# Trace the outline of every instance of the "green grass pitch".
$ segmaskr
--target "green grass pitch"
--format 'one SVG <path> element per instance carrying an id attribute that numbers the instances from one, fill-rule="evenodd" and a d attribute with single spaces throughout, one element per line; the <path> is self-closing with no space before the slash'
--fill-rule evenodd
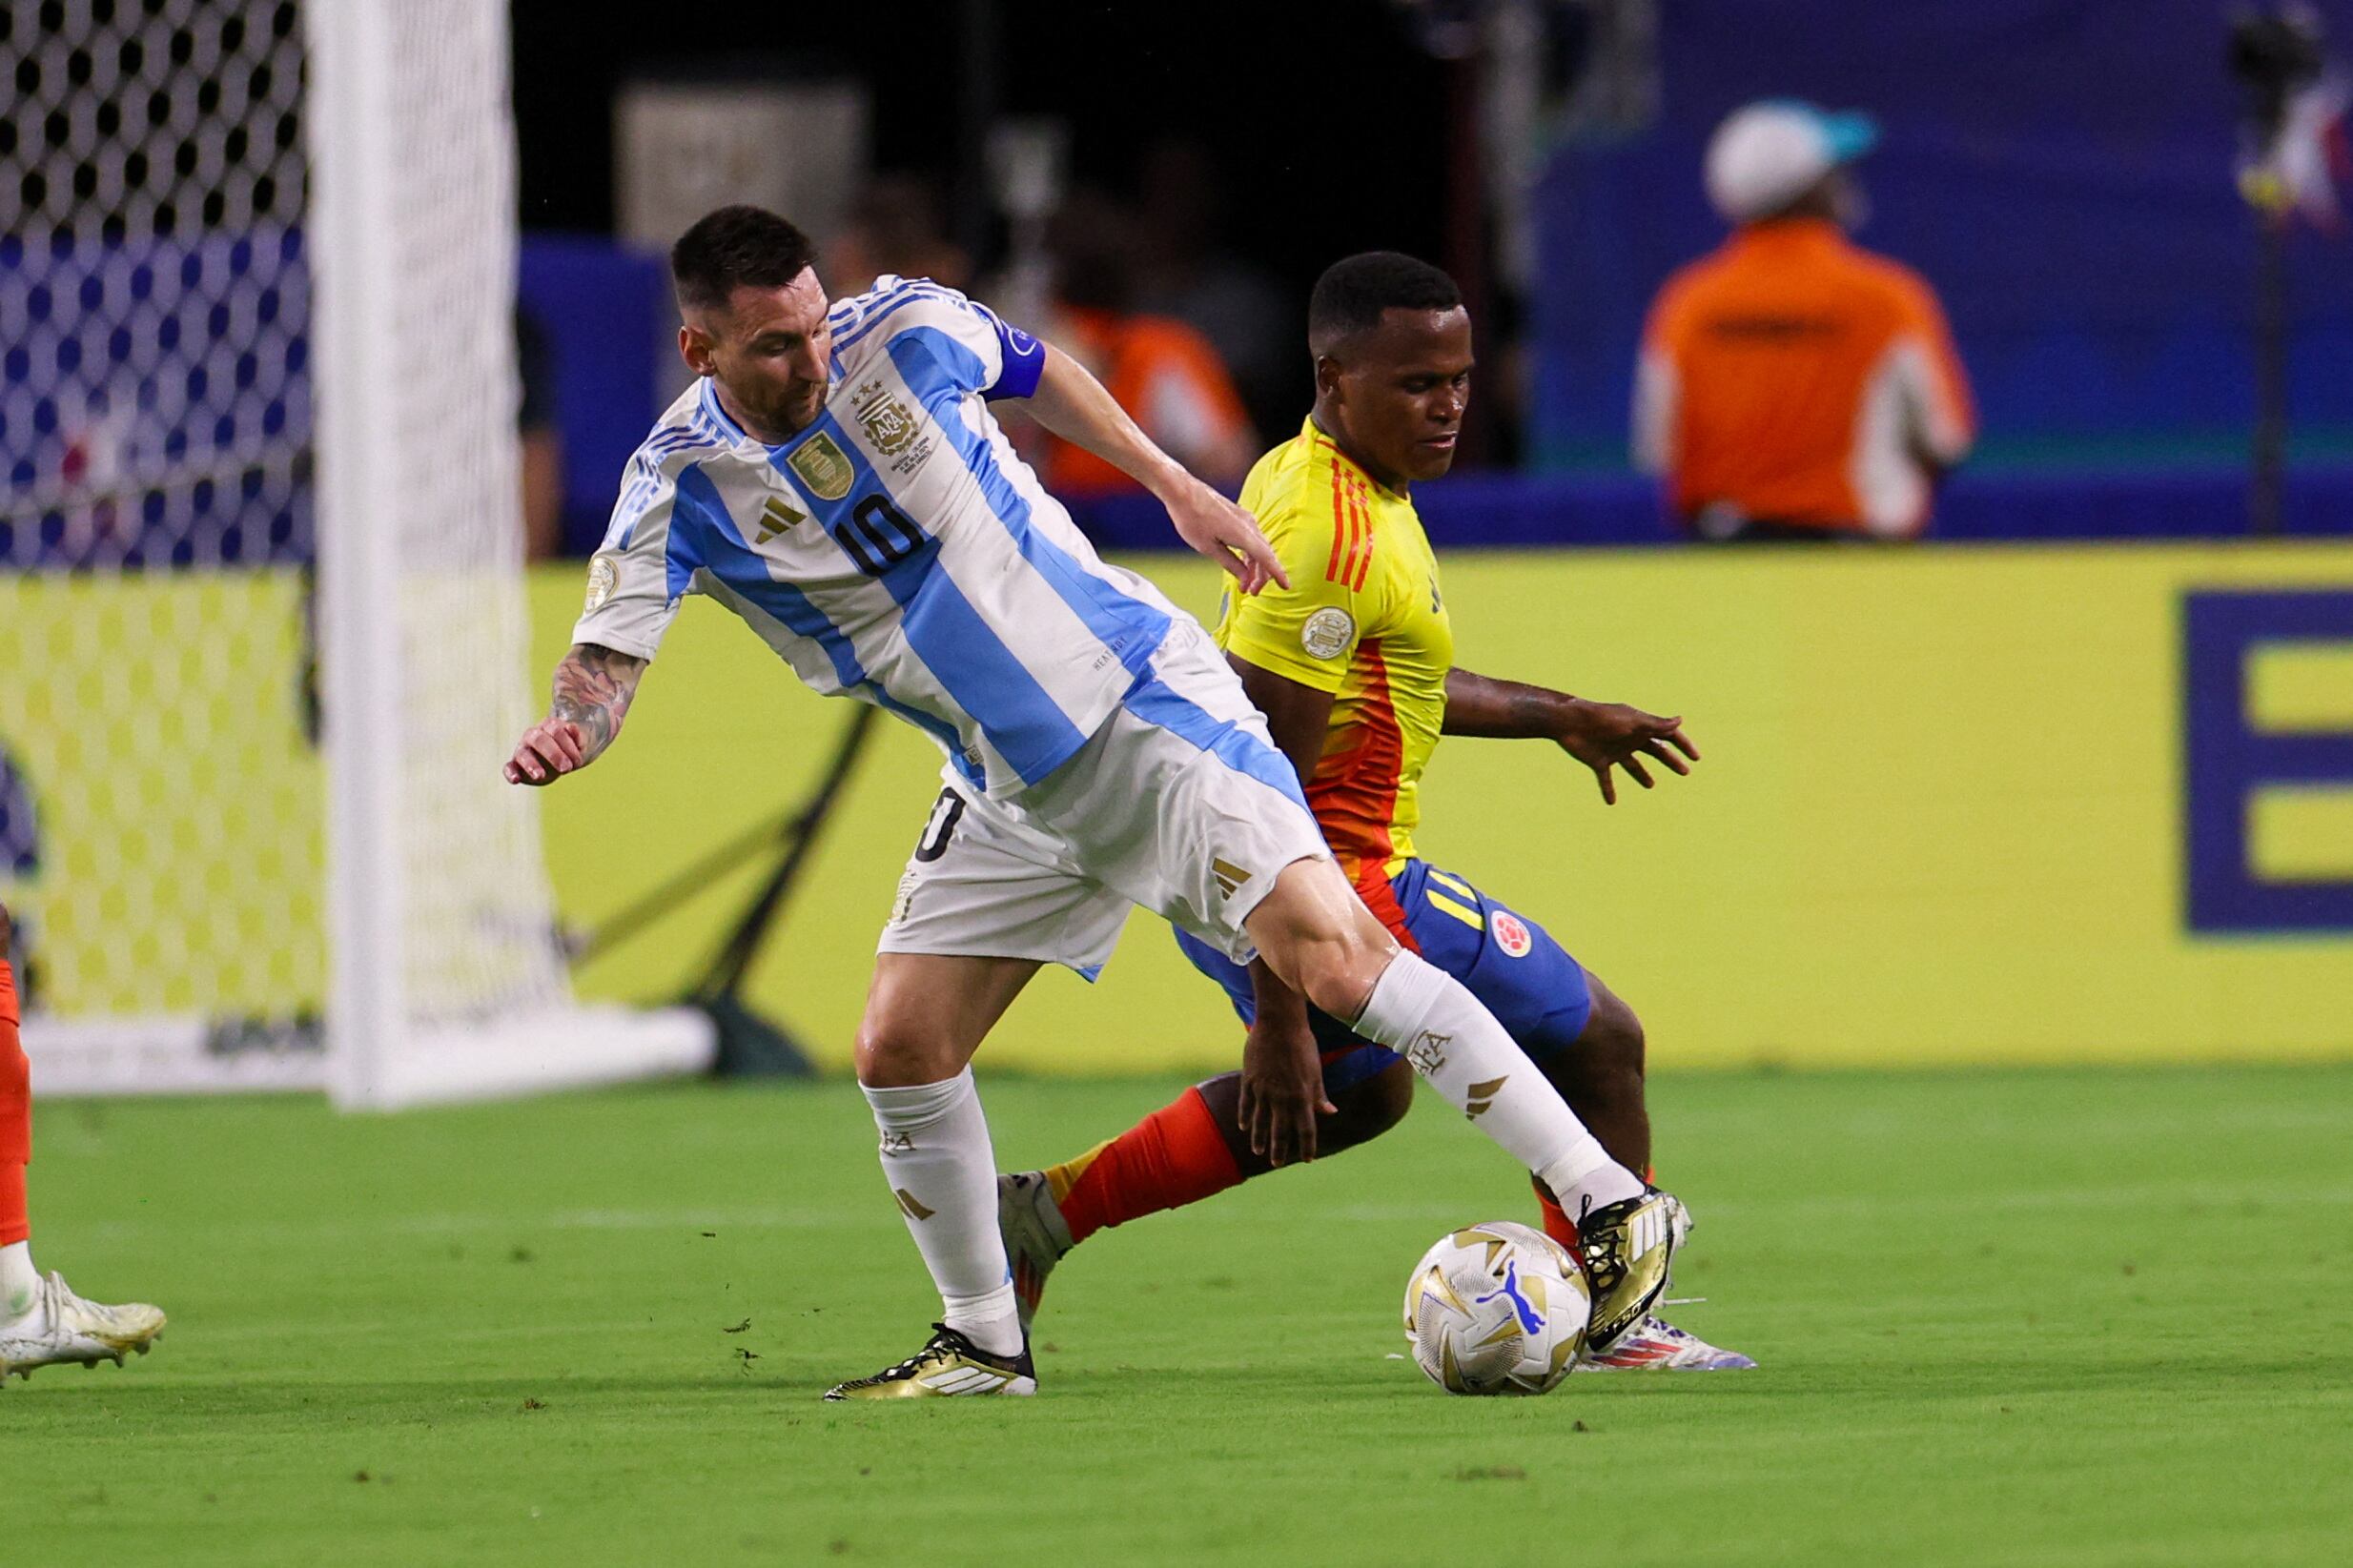
<path id="1" fill-rule="evenodd" d="M 42 1105 L 31 1173 L 37 1257 L 92 1295 L 156 1298 L 174 1319 L 158 1353 L 123 1370 L 51 1370 L 0 1395 L 6 1558 L 29 1563 L 535 1563 L 1278 1564 L 2309 1564 L 2353 1561 L 2353 1068 L 1663 1077 L 1653 1086 L 1664 1171 L 1700 1218 L 1677 1292 L 1709 1299 L 1676 1315 L 1766 1363 L 1756 1374 L 1574 1378 L 1544 1400 L 1449 1399 L 1394 1355 L 1403 1274 L 1442 1230 L 1531 1208 L 1507 1162 L 1430 1097 L 1381 1145 L 1098 1237 L 1065 1265 L 1046 1303 L 1038 1399 L 825 1407 L 818 1392 L 912 1350 L 936 1304 L 876 1174 L 868 1115 L 851 1087 L 681 1086 L 375 1119 L 340 1119 L 308 1099 Z M 1003 1160 L 1032 1166 L 1121 1129 L 1176 1085 L 996 1080 L 984 1085 Z"/>

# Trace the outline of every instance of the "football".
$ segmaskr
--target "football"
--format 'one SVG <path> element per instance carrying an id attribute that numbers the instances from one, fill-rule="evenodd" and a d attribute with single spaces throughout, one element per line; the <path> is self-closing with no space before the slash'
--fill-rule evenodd
<path id="1" fill-rule="evenodd" d="M 1439 1240 L 1414 1267 L 1403 1300 L 1403 1325 L 1415 1359 L 1429 1378 L 1450 1393 L 1461 1395 L 1541 1395 L 1557 1386 L 1582 1352 L 1591 1306 L 1584 1275 L 1565 1249 L 1538 1231 L 1516 1223 L 1493 1222 L 1459 1230 Z"/>

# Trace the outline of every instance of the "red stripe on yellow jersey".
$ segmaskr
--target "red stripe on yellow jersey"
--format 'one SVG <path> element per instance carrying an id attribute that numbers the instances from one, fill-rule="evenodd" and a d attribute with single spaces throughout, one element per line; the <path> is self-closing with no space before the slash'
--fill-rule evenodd
<path id="1" fill-rule="evenodd" d="M 1216 634 L 1220 646 L 1253 664 L 1335 696 L 1330 733 L 1306 794 L 1342 867 L 1363 886 L 1378 883 L 1414 854 L 1412 833 L 1419 821 L 1419 783 L 1441 731 L 1453 643 L 1433 553 L 1408 496 L 1381 486 L 1339 450 L 1309 419 L 1298 437 L 1267 453 L 1253 469 L 1240 496 L 1279 556 L 1294 586 L 1240 599 L 1229 593 Z"/>
<path id="2" fill-rule="evenodd" d="M 1367 679 L 1364 689 L 1344 719 L 1337 707 L 1318 766 L 1306 786 L 1307 801 L 1334 851 L 1350 869 L 1364 863 L 1382 866 L 1395 856 L 1398 793 L 1403 773 L 1404 749 L 1378 639 L 1363 640 L 1356 657 Z"/>

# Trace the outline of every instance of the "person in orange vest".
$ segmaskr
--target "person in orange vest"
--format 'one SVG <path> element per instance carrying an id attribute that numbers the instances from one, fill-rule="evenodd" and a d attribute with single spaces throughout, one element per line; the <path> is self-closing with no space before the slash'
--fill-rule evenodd
<path id="1" fill-rule="evenodd" d="M 1210 340 L 1183 321 L 1136 310 L 1136 238 L 1133 214 L 1097 193 L 1081 190 L 1067 202 L 1051 226 L 1050 246 L 1054 255 L 1054 300 L 1043 331 L 1092 373 L 1153 440 L 1199 479 L 1229 495 L 1236 491 L 1258 456 L 1258 442 L 1231 377 Z M 1048 437 L 1033 460 L 1051 492 L 1070 499 L 1142 491 L 1132 478 L 1074 443 Z"/>
<path id="2" fill-rule="evenodd" d="M 1935 293 L 1911 269 L 1854 245 L 1847 235 L 1864 217 L 1863 196 L 1851 166 L 1876 143 L 1871 118 L 1772 100 L 1738 110 L 1715 132 L 1706 157 L 1707 193 L 1735 231 L 1719 249 L 1674 273 L 1652 302 L 1634 389 L 1633 443 L 1636 466 L 1664 477 L 1672 511 L 1697 538 L 1711 540 L 1804 540 L 1913 538 L 1926 528 L 1937 484 L 1971 450 L 1975 423 L 1971 393 Z"/>

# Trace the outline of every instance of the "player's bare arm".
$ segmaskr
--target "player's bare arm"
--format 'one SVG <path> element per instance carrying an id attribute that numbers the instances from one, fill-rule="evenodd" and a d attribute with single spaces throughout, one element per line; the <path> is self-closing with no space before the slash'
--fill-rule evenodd
<path id="1" fill-rule="evenodd" d="M 1289 579 L 1252 516 L 1197 478 L 1152 441 L 1097 380 L 1072 356 L 1049 345 L 1045 369 L 1027 405 L 1032 417 L 1048 431 L 1110 462 L 1149 490 L 1165 506 L 1179 536 L 1187 545 L 1233 575 L 1245 594 L 1255 594 L 1270 582 L 1288 588 Z"/>
<path id="2" fill-rule="evenodd" d="M 572 647 L 555 668 L 550 714 L 524 733 L 503 771 L 509 783 L 540 786 L 586 765 L 612 744 L 631 703 L 647 661 L 597 644 L 579 644 Z"/>
<path id="3" fill-rule="evenodd" d="M 1701 753 L 1684 733 L 1680 717 L 1660 717 L 1626 704 L 1596 703 L 1545 687 L 1487 677 L 1458 667 L 1448 671 L 1442 734 L 1475 737 L 1550 740 L 1594 772 L 1606 804 L 1616 804 L 1614 769 L 1622 769 L 1645 789 L 1655 787 L 1646 758 L 1679 775 L 1687 775 Z"/>
<path id="4" fill-rule="evenodd" d="M 1318 1150 L 1318 1114 L 1338 1114 L 1324 1089 L 1320 1054 L 1310 1025 L 1305 999 L 1285 985 L 1260 961 L 1251 965 L 1256 1018 L 1246 1036 L 1239 1089 L 1240 1126 L 1253 1151 L 1278 1165 L 1315 1159 Z M 1304 784 L 1312 776 L 1329 728 L 1334 696 L 1286 678 L 1230 654 L 1227 662 L 1240 677 L 1246 693 L 1267 718 L 1270 735 Z"/>

